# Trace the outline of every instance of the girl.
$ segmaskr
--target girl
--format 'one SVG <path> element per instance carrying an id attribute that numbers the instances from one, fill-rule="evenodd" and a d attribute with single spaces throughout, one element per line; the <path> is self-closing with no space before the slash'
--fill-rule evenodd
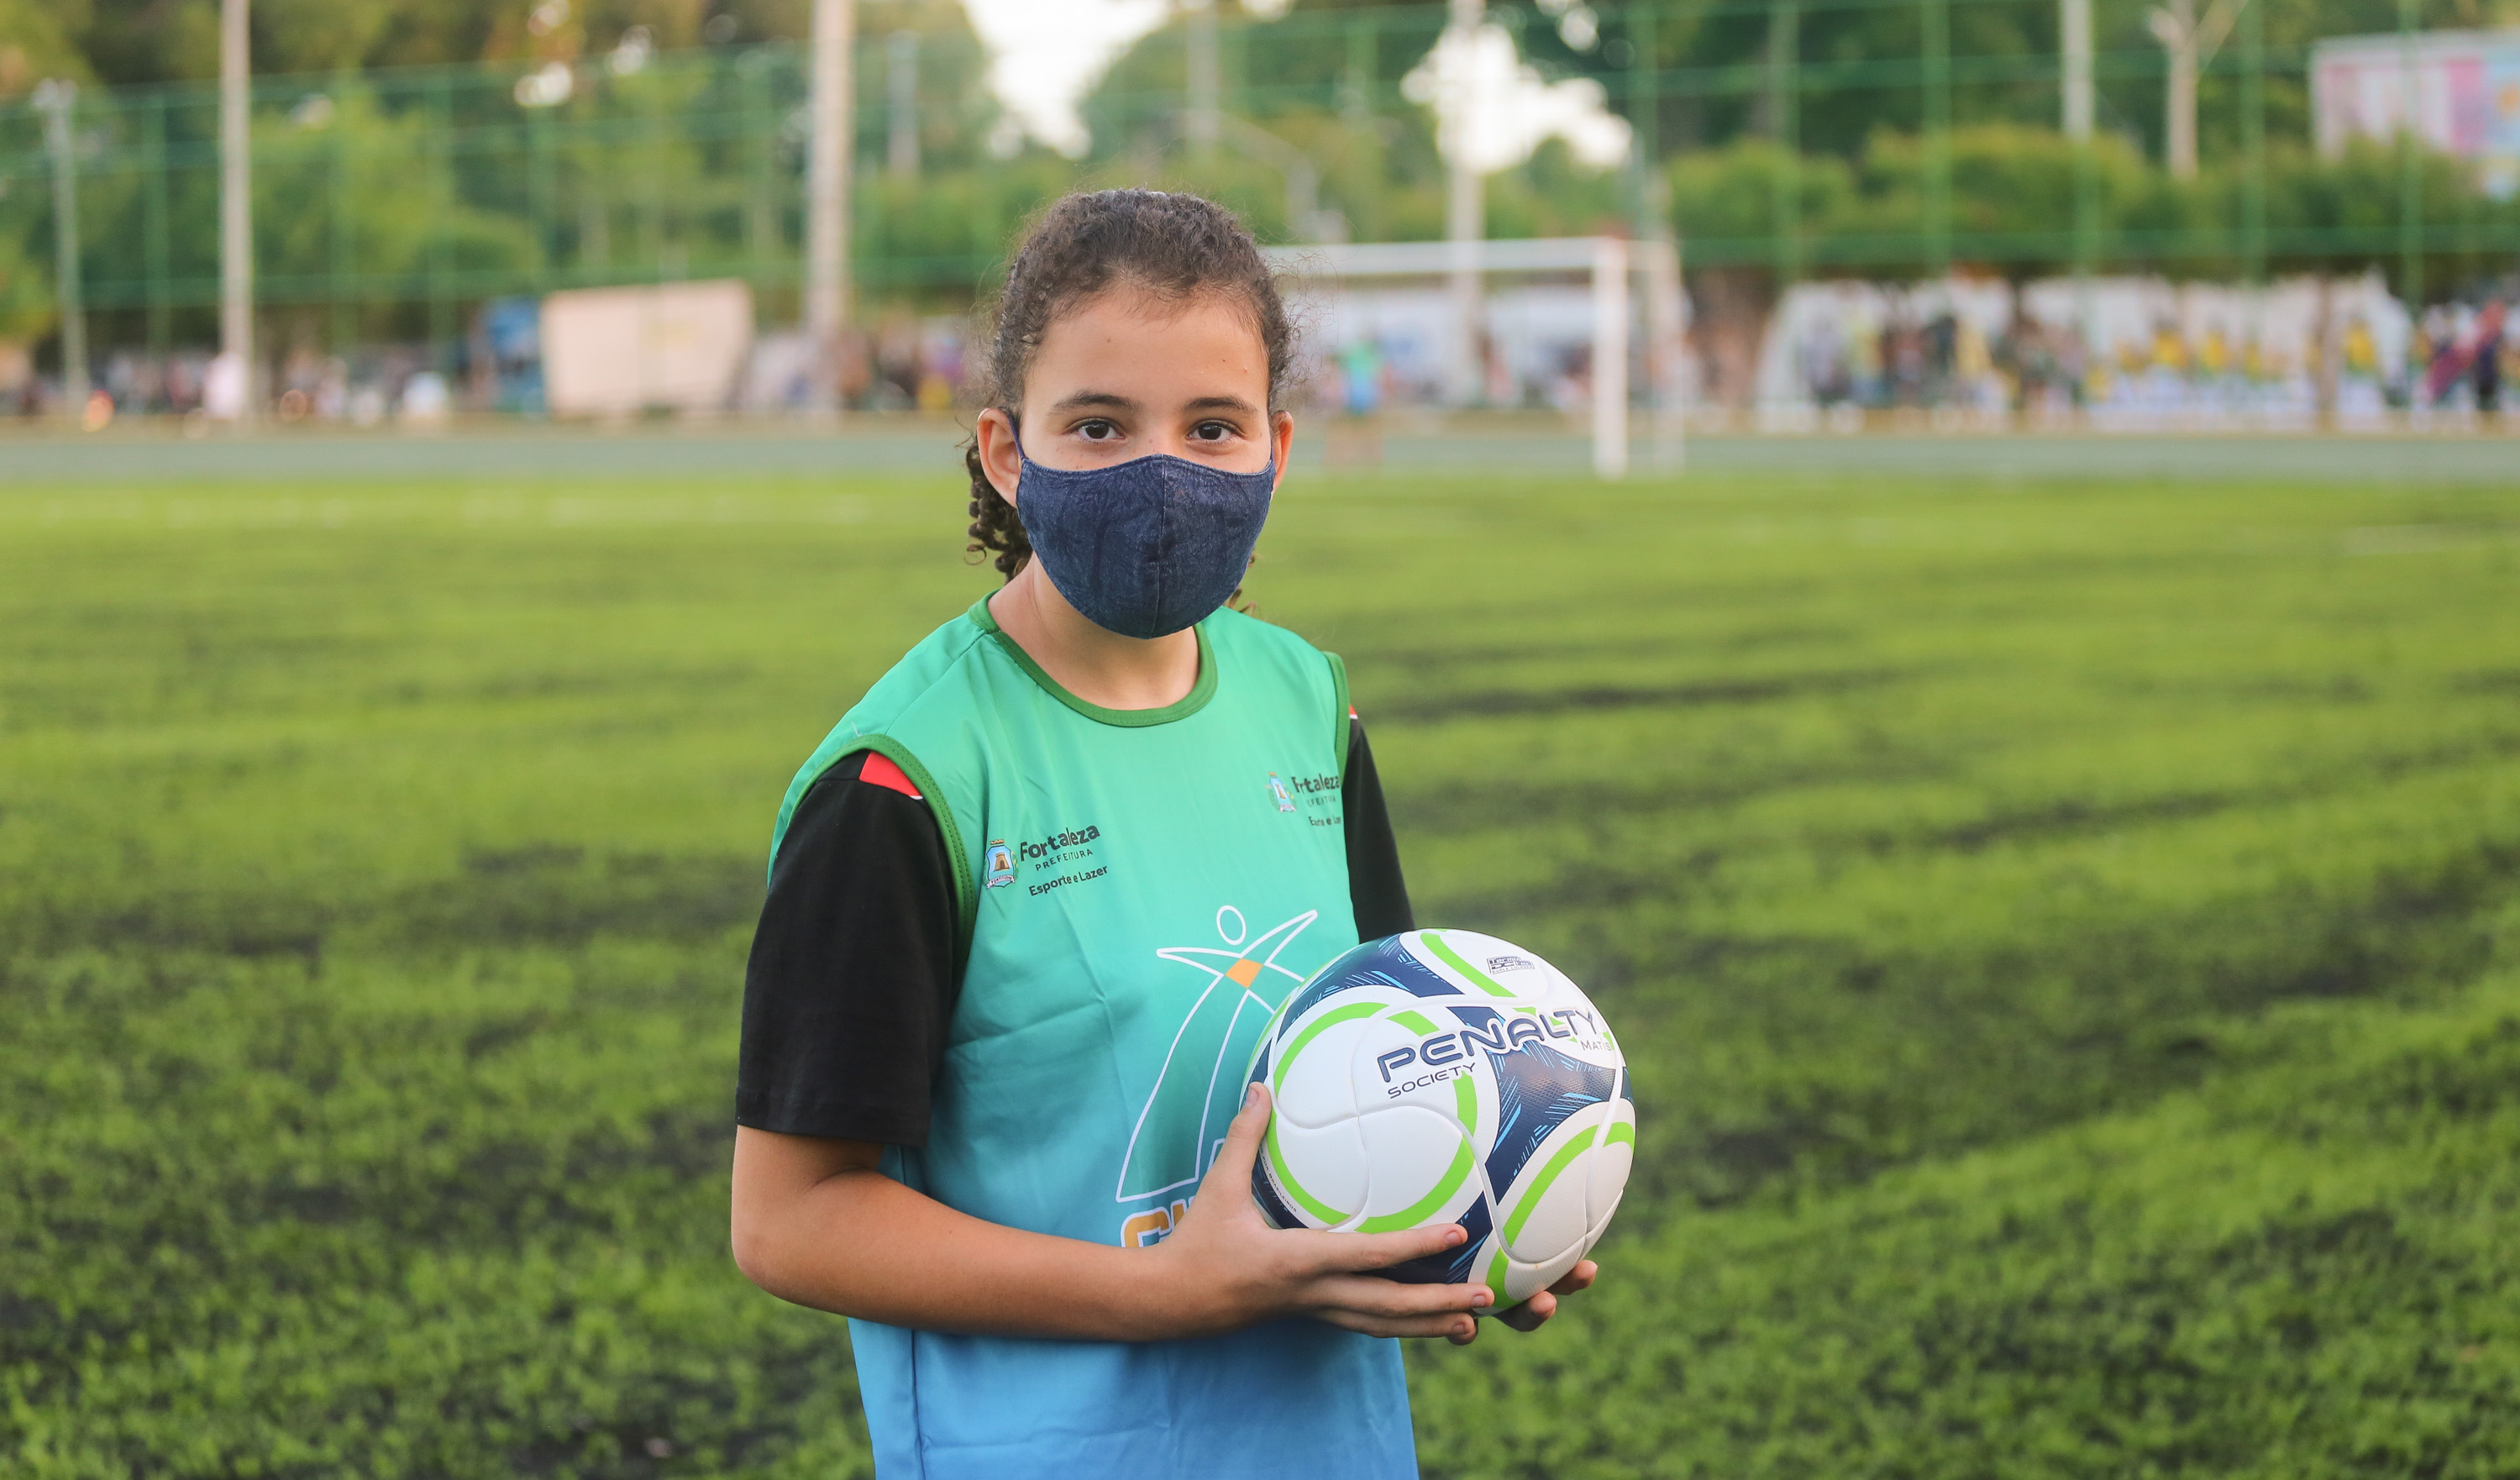
<path id="1" fill-rule="evenodd" d="M 1269 1229 L 1247 1193 L 1268 1097 L 1233 1099 L 1262 1022 L 1294 986 L 1354 942 L 1413 926 L 1379 788 L 1338 659 L 1231 608 L 1292 442 L 1284 392 L 1293 336 L 1253 241 L 1221 207 L 1188 195 L 1112 190 L 1063 199 L 1039 218 L 1014 256 L 980 371 L 987 402 L 968 449 L 973 551 L 993 553 L 1006 585 L 921 643 L 848 712 L 795 777 L 780 813 L 767 900 L 746 975 L 734 1176 L 733 1248 L 746 1277 L 779 1297 L 848 1316 L 878 1470 L 888 1476 L 1408 1476 L 1416 1465 L 1397 1335 L 1472 1339 L 1484 1286 L 1401 1284 L 1372 1272 L 1459 1244 L 1458 1227 L 1375 1235 Z M 1530 1330 L 1556 1306 L 1545 1292 L 1505 1317 Z M 1557 1288 L 1589 1284 L 1589 1262 Z"/>

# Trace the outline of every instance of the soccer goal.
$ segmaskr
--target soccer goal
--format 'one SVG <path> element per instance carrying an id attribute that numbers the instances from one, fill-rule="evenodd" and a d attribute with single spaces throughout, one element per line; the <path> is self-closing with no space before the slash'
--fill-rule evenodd
<path id="1" fill-rule="evenodd" d="M 1519 401 L 1526 369 L 1506 362 L 1547 351 L 1551 304 L 1545 294 L 1526 293 L 1519 304 L 1497 282 L 1541 285 L 1580 280 L 1589 292 L 1589 311 L 1580 327 L 1566 324 L 1562 290 L 1557 296 L 1557 339 L 1572 327 L 1586 348 L 1582 384 L 1567 376 L 1561 405 L 1579 401 L 1589 407 L 1593 466 L 1598 475 L 1614 479 L 1629 471 L 1633 406 L 1641 400 L 1650 419 L 1649 461 L 1658 468 L 1678 468 L 1686 456 L 1682 429 L 1685 312 L 1678 251 L 1673 243 L 1589 237 L 1460 242 L 1331 244 L 1268 248 L 1268 257 L 1298 297 L 1335 312 L 1345 300 L 1376 289 L 1418 287 L 1418 293 L 1383 294 L 1387 336 L 1426 397 L 1461 407 Z M 1350 323 L 1341 325 L 1344 337 L 1367 332 Z"/>

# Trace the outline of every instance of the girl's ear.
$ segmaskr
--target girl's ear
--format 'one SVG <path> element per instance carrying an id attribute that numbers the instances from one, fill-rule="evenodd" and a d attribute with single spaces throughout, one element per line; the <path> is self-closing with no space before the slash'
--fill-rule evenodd
<path id="1" fill-rule="evenodd" d="M 997 407 L 980 411 L 975 429 L 981 467 L 990 483 L 1011 508 L 1014 506 L 1020 477 L 1021 458 L 1014 425 L 1009 414 Z"/>
<path id="2" fill-rule="evenodd" d="M 1272 488 L 1273 495 L 1282 484 L 1288 469 L 1294 429 L 1294 419 L 1289 411 L 1280 410 L 1271 414 L 1270 425 L 1273 462 L 1275 470 Z"/>

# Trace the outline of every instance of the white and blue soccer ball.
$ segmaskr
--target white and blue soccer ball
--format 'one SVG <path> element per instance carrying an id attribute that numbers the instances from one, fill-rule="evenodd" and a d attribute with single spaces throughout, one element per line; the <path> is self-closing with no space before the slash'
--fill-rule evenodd
<path id="1" fill-rule="evenodd" d="M 1514 1306 L 1564 1276 L 1600 1237 L 1617 1207 L 1634 1159 L 1635 1108 L 1623 1055 L 1607 1023 L 1578 986 L 1535 954 L 1490 936 L 1460 930 L 1418 930 L 1364 943 L 1332 962 L 1290 998 L 1264 1032 L 1248 1078 L 1269 1085 L 1276 1108 L 1252 1181 L 1254 1199 L 1275 1227 L 1382 1233 L 1459 1222 L 1469 1234 L 1459 1248 L 1384 1272 L 1409 1282 L 1485 1282 L 1496 1292 L 1491 1312 Z"/>

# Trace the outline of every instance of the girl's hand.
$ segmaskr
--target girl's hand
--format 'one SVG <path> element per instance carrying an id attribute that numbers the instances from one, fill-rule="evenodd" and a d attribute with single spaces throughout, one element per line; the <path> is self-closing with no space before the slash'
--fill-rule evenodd
<path id="1" fill-rule="evenodd" d="M 1192 1333 L 1224 1331 L 1287 1315 L 1306 1315 L 1345 1328 L 1378 1336 L 1443 1336 L 1463 1345 L 1476 1335 L 1471 1310 L 1487 1307 L 1494 1295 L 1482 1284 L 1406 1284 L 1372 1272 L 1459 1246 L 1467 1234 L 1457 1225 L 1382 1234 L 1272 1229 L 1249 1194 L 1251 1173 L 1272 1111 L 1267 1090 L 1253 1085 L 1192 1206 L 1170 1236 L 1140 1257 L 1162 1261 L 1164 1276 L 1157 1283 L 1171 1315 Z M 1590 1281 L 1589 1264 L 1578 1269 Z"/>
<path id="2" fill-rule="evenodd" d="M 1093 1340 L 1152 1340 L 1216 1334 L 1297 1314 L 1374 1335 L 1475 1338 L 1473 1312 L 1494 1299 L 1484 1284 L 1405 1284 L 1374 1273 L 1398 1263 L 1459 1247 L 1465 1235 L 1458 1224 L 1385 1234 L 1272 1230 L 1251 1199 L 1248 1181 L 1272 1110 L 1266 1092 L 1255 1087 L 1193 1202 L 1166 1240 L 1142 1250 L 1004 1228 L 951 1209 L 882 1174 L 880 1144 L 738 1129 L 730 1230 L 738 1264 L 762 1288 L 799 1304 L 889 1324 L 935 1330 Z M 1502 1319 L 1525 1331 L 1551 1318 L 1560 1296 L 1589 1285 L 1595 1270 L 1589 1261 Z"/>

